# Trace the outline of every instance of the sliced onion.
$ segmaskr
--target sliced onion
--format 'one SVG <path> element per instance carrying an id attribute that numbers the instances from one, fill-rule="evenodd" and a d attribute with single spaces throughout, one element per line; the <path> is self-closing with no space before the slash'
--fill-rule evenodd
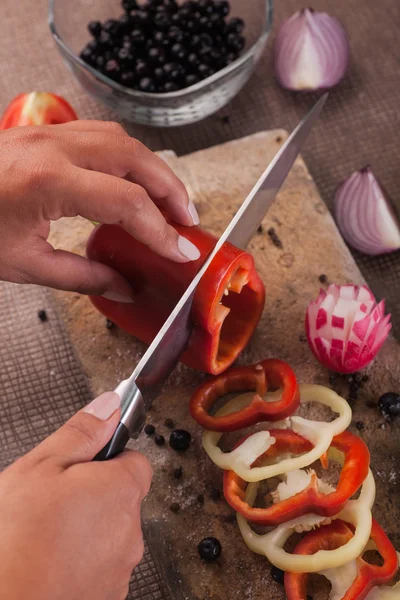
<path id="1" fill-rule="evenodd" d="M 317 299 L 309 304 L 306 313 L 306 332 L 309 345 L 316 358 L 326 367 L 336 372 L 345 373 L 353 373 L 363 368 L 373 360 L 386 339 L 391 329 L 390 314 L 385 316 L 385 309 L 384 300 L 377 304 L 372 292 L 365 286 L 346 285 L 342 286 L 331 284 L 326 292 L 322 289 Z"/>
<path id="2" fill-rule="evenodd" d="M 338 226 L 344 238 L 350 246 L 368 255 L 378 255 L 400 250 L 400 223 L 388 198 L 378 180 L 374 175 L 369 165 L 359 171 L 355 172 L 340 185 L 335 196 L 335 215 Z"/>
<path id="3" fill-rule="evenodd" d="M 275 42 L 275 71 L 277 79 L 282 87 L 292 90 L 309 90 L 328 89 L 336 85 L 343 77 L 347 69 L 349 57 L 349 46 L 347 34 L 338 19 L 322 12 L 317 12 L 310 8 L 307 8 L 297 12 L 282 24 L 278 32 Z"/>

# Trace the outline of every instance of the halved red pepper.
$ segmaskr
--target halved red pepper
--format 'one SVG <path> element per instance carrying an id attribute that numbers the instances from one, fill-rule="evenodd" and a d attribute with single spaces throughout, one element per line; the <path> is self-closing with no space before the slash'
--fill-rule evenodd
<path id="1" fill-rule="evenodd" d="M 362 440 L 348 431 L 344 432 L 333 438 L 331 446 L 344 454 L 344 462 L 336 490 L 329 494 L 325 494 L 319 490 L 317 476 L 312 473 L 310 484 L 300 492 L 267 508 L 256 508 L 249 505 L 245 500 L 245 493 L 248 484 L 233 471 L 224 471 L 224 497 L 234 510 L 242 515 L 249 521 L 267 526 L 277 525 L 308 513 L 314 513 L 322 516 L 331 517 L 339 513 L 344 507 L 346 503 L 361 486 L 367 476 L 370 462 L 370 456 L 368 448 Z M 261 462 L 266 457 L 274 457 L 286 452 L 296 455 L 305 453 L 312 448 L 312 444 L 307 440 L 293 431 L 280 429 L 270 431 L 271 436 L 276 440 L 266 453 L 257 459 L 257 463 Z"/>
<path id="2" fill-rule="evenodd" d="M 123 275 L 132 285 L 135 291 L 134 304 L 117 303 L 100 297 L 91 297 L 92 302 L 104 315 L 126 331 L 146 343 L 151 342 L 175 306 L 217 241 L 215 237 L 199 227 L 187 227 L 171 223 L 179 233 L 196 245 L 201 254 L 199 260 L 178 265 L 172 261 L 157 255 L 117 225 L 100 225 L 93 232 L 87 243 L 87 256 L 91 259 L 107 264 Z M 250 254 L 226 243 L 217 254 L 198 286 L 194 297 L 191 314 L 194 328 L 188 347 L 182 358 L 182 362 L 195 369 L 214 374 L 221 373 L 233 363 L 247 344 L 261 316 L 265 300 L 265 288 L 255 269 L 253 258 Z"/>
<path id="3" fill-rule="evenodd" d="M 5 112 L 0 120 L 0 130 L 4 130 L 18 126 L 28 126 L 50 124 L 60 124 L 79 119 L 69 103 L 61 97 L 51 93 L 41 92 L 32 92 L 27 94 L 21 94 L 12 100 Z"/>
<path id="4" fill-rule="evenodd" d="M 373 518 L 370 538 L 374 543 L 383 560 L 383 565 L 379 566 L 368 563 L 360 556 L 357 560 L 357 575 L 341 600 L 364 600 L 373 587 L 388 583 L 392 580 L 398 569 L 398 557 L 395 549 L 379 524 Z M 311 555 L 320 550 L 333 550 L 344 545 L 352 538 L 353 534 L 351 527 L 341 520 L 337 519 L 330 524 L 310 532 L 302 539 L 294 550 L 294 554 Z M 287 600 L 307 600 L 307 590 L 308 574 L 294 573 L 285 573 L 284 581 Z"/>
<path id="5" fill-rule="evenodd" d="M 192 417 L 204 428 L 212 431 L 225 432 L 233 431 L 247 427 L 263 421 L 277 421 L 285 418 L 294 413 L 300 403 L 300 395 L 295 374 L 288 364 L 283 361 L 275 359 L 266 359 L 254 365 L 234 368 L 212 379 L 208 380 L 197 389 L 191 399 L 189 407 Z M 250 391 L 256 391 L 251 404 L 241 410 L 225 416 L 210 416 L 209 410 L 217 399 L 231 392 Z M 263 398 L 269 387 L 282 388 L 282 395 L 280 400 L 273 402 L 266 402 Z"/>

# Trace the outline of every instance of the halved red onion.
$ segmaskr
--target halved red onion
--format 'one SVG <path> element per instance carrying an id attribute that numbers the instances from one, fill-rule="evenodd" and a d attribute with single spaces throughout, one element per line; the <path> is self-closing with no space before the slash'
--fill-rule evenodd
<path id="1" fill-rule="evenodd" d="M 373 360 L 386 339 L 391 328 L 390 314 L 385 316 L 385 306 L 384 301 L 377 303 L 371 291 L 365 286 L 331 284 L 326 291 L 321 290 L 317 299 L 309 304 L 306 313 L 306 332 L 309 345 L 316 358 L 325 366 L 332 371 L 342 373 L 351 373 L 361 370 Z"/>
<path id="2" fill-rule="evenodd" d="M 350 246 L 368 255 L 378 255 L 388 253 L 400 249 L 400 223 L 392 207 L 390 202 L 378 180 L 374 175 L 370 166 L 366 167 L 354 173 L 341 184 L 336 193 L 334 203 L 335 215 L 338 226 L 344 238 Z"/>
<path id="3" fill-rule="evenodd" d="M 281 86 L 287 89 L 309 91 L 321 89 L 328 89 L 336 85 L 343 77 L 347 69 L 349 58 L 349 44 L 347 35 L 342 25 L 338 19 L 322 12 L 317 12 L 310 8 L 306 8 L 297 12 L 282 24 L 277 35 L 274 48 L 275 56 L 275 71 L 277 79 Z"/>

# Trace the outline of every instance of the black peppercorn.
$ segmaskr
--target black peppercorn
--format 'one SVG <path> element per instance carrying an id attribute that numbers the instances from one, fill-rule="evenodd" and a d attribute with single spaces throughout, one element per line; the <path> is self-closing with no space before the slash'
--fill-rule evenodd
<path id="1" fill-rule="evenodd" d="M 364 430 L 365 429 L 365 425 L 363 421 L 357 421 L 356 424 L 356 428 L 360 431 Z"/>
<path id="2" fill-rule="evenodd" d="M 150 436 L 154 434 L 155 432 L 155 427 L 151 424 L 147 424 L 144 428 L 144 430 L 145 434 Z"/>
<path id="3" fill-rule="evenodd" d="M 284 571 L 274 566 L 272 566 L 271 571 L 271 575 L 273 580 L 281 585 L 285 584 L 284 583 Z"/>
<path id="4" fill-rule="evenodd" d="M 110 330 L 114 328 L 115 326 L 114 321 L 113 323 L 110 319 L 106 319 L 106 321 L 105 325 L 108 330 Z"/>
<path id="5" fill-rule="evenodd" d="M 38 317 L 41 322 L 46 322 L 48 319 L 46 311 L 43 309 L 42 309 L 38 311 Z"/>
<path id="6" fill-rule="evenodd" d="M 175 425 L 172 419 L 168 418 L 167 418 L 164 423 L 165 426 L 170 429 L 173 429 Z"/>
<path id="7" fill-rule="evenodd" d="M 209 537 L 202 540 L 198 546 L 198 552 L 201 559 L 208 562 L 212 562 L 216 560 L 220 557 L 222 549 L 221 545 L 218 539 L 213 537 Z"/>
<path id="8" fill-rule="evenodd" d="M 177 480 L 181 479 L 183 475 L 183 471 L 182 467 L 178 467 L 173 470 L 173 475 L 174 479 L 178 479 Z"/>
<path id="9" fill-rule="evenodd" d="M 165 440 L 164 436 L 160 435 L 156 435 L 154 439 L 155 443 L 159 446 L 163 446 L 165 444 Z"/>
<path id="10" fill-rule="evenodd" d="M 213 501 L 216 502 L 221 499 L 221 492 L 217 488 L 213 488 L 211 491 L 210 496 Z"/>
<path id="11" fill-rule="evenodd" d="M 400 415 L 400 395 L 394 392 L 387 392 L 380 397 L 378 402 L 379 408 L 382 414 L 385 418 L 390 419 Z"/>
<path id="12" fill-rule="evenodd" d="M 100 21 L 93 21 L 88 24 L 88 30 L 91 35 L 96 38 L 99 37 L 102 31 L 102 26 Z"/>
<path id="13" fill-rule="evenodd" d="M 203 494 L 199 494 L 197 497 L 197 502 L 200 504 L 204 504 L 204 496 Z"/>
<path id="14" fill-rule="evenodd" d="M 321 283 L 326 283 L 327 281 L 327 276 L 325 274 L 321 274 L 319 277 L 320 284 Z"/>
<path id="15" fill-rule="evenodd" d="M 170 508 L 171 512 L 178 513 L 180 511 L 180 507 L 178 503 L 172 503 L 170 506 Z"/>

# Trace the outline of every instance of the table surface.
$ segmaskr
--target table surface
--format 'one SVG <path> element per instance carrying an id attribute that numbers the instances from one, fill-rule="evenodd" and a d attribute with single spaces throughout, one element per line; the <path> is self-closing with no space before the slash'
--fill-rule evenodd
<path id="1" fill-rule="evenodd" d="M 326 203 L 330 208 L 336 184 L 353 171 L 370 162 L 393 199 L 400 203 L 400 186 L 399 151 L 400 47 L 398 43 L 398 27 L 400 23 L 400 3 L 396 0 L 314 0 L 312 6 L 318 10 L 326 10 L 342 20 L 349 34 L 352 53 L 349 71 L 345 79 L 332 93 L 323 114 L 303 155 Z M 6 320 L 0 334 L 0 389 L 1 409 L 0 432 L 0 468 L 4 467 L 54 430 L 89 399 L 90 392 L 76 356 L 57 313 L 50 291 L 0 283 L 0 309 Z M 292 94 L 279 89 L 273 76 L 271 48 L 277 24 L 305 4 L 300 0 L 276 0 L 274 28 L 265 52 L 251 80 L 236 98 L 217 114 L 198 124 L 176 129 L 153 129 L 125 124 L 129 132 L 155 150 L 170 148 L 180 155 L 263 130 L 278 128 L 292 129 L 316 99 L 316 94 Z M 63 95 L 72 103 L 81 118 L 116 118 L 112 114 L 90 100 L 75 82 L 61 61 L 47 28 L 47 0 L 0 0 L 0 112 L 16 94 L 35 90 L 50 91 Z M 396 325 L 395 334 L 400 336 L 400 251 L 392 255 L 371 259 L 355 253 L 357 263 L 377 296 L 386 297 Z M 149 552 L 133 578 L 131 598 L 165 599 L 167 595 Z M 36 310 L 46 307 L 51 319 L 43 328 L 37 323 Z"/>

